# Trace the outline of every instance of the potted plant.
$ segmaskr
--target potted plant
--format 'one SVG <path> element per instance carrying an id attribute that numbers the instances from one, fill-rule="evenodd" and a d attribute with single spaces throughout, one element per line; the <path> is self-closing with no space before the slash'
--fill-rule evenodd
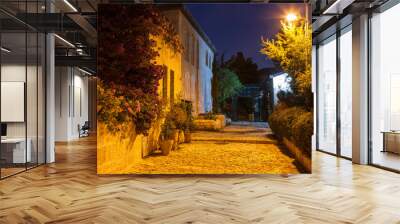
<path id="1" fill-rule="evenodd" d="M 163 155 L 168 155 L 174 145 L 174 141 L 175 135 L 174 131 L 176 130 L 173 121 L 169 118 L 167 117 L 165 120 L 164 124 L 162 125 L 161 136 L 161 140 L 160 147 Z"/>
<path id="2" fill-rule="evenodd" d="M 184 142 L 186 143 L 190 143 L 192 139 L 192 131 L 194 128 L 194 119 L 191 110 L 190 111 L 190 112 L 186 121 L 184 132 Z"/>
<path id="3" fill-rule="evenodd" d="M 184 111 L 185 111 L 186 117 L 183 127 L 184 139 L 182 140 L 186 143 L 190 143 L 191 141 L 191 131 L 193 130 L 194 126 L 194 118 L 192 113 L 193 111 L 192 103 L 188 101 L 181 101 L 181 106 Z"/>
<path id="4" fill-rule="evenodd" d="M 184 142 L 184 134 L 183 132 L 185 128 L 187 117 L 186 110 L 185 112 L 184 106 L 182 102 L 178 102 L 180 103 L 175 103 L 171 109 L 171 117 L 173 120 L 176 127 L 175 138 L 174 149 L 177 149 L 179 144 Z"/>

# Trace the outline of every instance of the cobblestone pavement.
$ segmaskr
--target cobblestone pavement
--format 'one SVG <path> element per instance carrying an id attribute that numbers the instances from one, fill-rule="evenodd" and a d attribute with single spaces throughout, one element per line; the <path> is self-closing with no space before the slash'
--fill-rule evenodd
<path id="1" fill-rule="evenodd" d="M 268 128 L 266 128 L 266 123 L 262 126 L 258 124 L 257 126 L 239 124 L 235 123 L 226 127 L 221 131 L 212 132 L 208 131 L 197 131 L 192 134 L 192 139 L 196 141 L 217 141 L 232 142 L 253 143 L 276 144 L 276 140 L 272 139 L 268 136 L 272 134 L 271 130 Z"/>
<path id="2" fill-rule="evenodd" d="M 278 146 L 276 141 L 268 137 L 271 132 L 265 127 L 259 127 L 239 125 L 232 125 L 219 132 L 199 132 L 193 133 L 192 142 L 187 144 L 181 144 L 178 150 L 173 151 L 167 156 L 155 155 L 144 159 L 142 163 L 132 165 L 128 170 L 138 173 L 167 174 L 265 174 L 290 174 L 299 173 L 299 171 L 294 163 L 294 158 L 288 155 Z"/>

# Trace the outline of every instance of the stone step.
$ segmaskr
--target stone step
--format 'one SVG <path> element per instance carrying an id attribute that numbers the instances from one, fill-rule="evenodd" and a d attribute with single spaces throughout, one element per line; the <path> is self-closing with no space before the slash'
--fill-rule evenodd
<path id="1" fill-rule="evenodd" d="M 260 144 L 275 144 L 279 143 L 275 140 L 269 139 L 248 139 L 242 138 L 244 139 L 236 138 L 229 138 L 223 139 L 225 138 L 211 138 L 209 137 L 205 138 L 195 137 L 193 138 L 192 136 L 192 141 L 212 142 L 225 143 L 241 143 Z"/>

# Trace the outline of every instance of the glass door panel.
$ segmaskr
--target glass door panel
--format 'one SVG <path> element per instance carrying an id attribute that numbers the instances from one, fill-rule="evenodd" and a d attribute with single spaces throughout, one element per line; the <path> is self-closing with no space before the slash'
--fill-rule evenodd
<path id="1" fill-rule="evenodd" d="M 45 93 L 45 61 L 46 57 L 45 46 L 45 35 L 39 32 L 38 39 L 38 75 L 37 80 L 38 84 L 37 89 L 38 87 L 38 106 L 37 104 L 38 112 L 37 111 L 38 119 L 38 134 L 37 138 L 38 154 L 37 161 L 38 159 L 38 164 L 44 164 L 46 156 L 45 145 L 45 98 L 46 100 Z"/>
<path id="2" fill-rule="evenodd" d="M 26 111 L 27 109 L 27 150 L 30 151 L 27 166 L 29 168 L 37 166 L 38 161 L 38 141 L 37 137 L 38 127 L 38 106 L 37 108 L 38 100 L 38 62 L 38 36 L 36 32 L 28 32 L 27 35 L 27 80 L 26 84 L 27 88 L 26 100 L 27 106 Z"/>
<path id="3" fill-rule="evenodd" d="M 319 45 L 318 52 L 318 149 L 327 152 L 336 154 L 336 106 L 336 43 L 336 37 L 334 36 L 323 43 Z"/>
<path id="4" fill-rule="evenodd" d="M 352 158 L 352 37 L 351 26 L 344 30 L 343 29 L 340 39 L 340 123 L 341 121 L 340 128 L 340 141 L 341 145 L 340 148 L 341 156 Z"/>
<path id="5" fill-rule="evenodd" d="M 1 37 L 1 88 L 1 120 L 2 128 L 1 151 L 1 156 L 2 178 L 26 170 L 26 161 L 30 162 L 31 152 L 27 143 L 26 108 L 26 92 L 27 88 L 26 84 L 27 70 L 26 61 L 27 57 L 26 50 L 26 32 L 2 32 Z"/>
<path id="6" fill-rule="evenodd" d="M 372 31 L 371 42 L 371 64 L 372 68 L 371 77 L 371 109 L 370 113 L 371 127 L 372 152 L 371 157 L 373 164 L 396 170 L 400 170 L 400 106 L 399 102 L 400 88 L 400 66 L 398 54 L 400 51 L 400 45 L 397 43 L 400 38 L 400 33 L 393 27 L 398 27 L 398 21 L 400 21 L 400 3 L 381 13 L 374 15 L 371 19 L 371 27 Z"/>

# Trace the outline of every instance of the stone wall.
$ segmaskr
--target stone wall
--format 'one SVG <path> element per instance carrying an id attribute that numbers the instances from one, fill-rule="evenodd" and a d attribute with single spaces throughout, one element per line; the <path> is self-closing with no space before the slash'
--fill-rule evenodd
<path id="1" fill-rule="evenodd" d="M 195 120 L 194 123 L 195 130 L 207 130 L 216 131 L 222 129 L 222 125 L 220 121 L 221 120 Z"/>
<path id="2" fill-rule="evenodd" d="M 300 149 L 293 143 L 286 138 L 283 138 L 283 142 L 284 144 L 295 158 L 303 167 L 306 171 L 307 173 L 311 173 L 312 169 L 312 167 L 311 156 L 307 154 Z"/>
<path id="3" fill-rule="evenodd" d="M 125 133 L 112 133 L 108 131 L 105 124 L 99 122 L 97 129 L 97 170 L 98 174 L 128 174 L 134 171 L 130 168 L 135 164 L 141 162 L 143 158 L 158 148 L 158 141 L 161 129 L 162 120 L 158 120 L 153 125 L 149 132 L 148 136 L 141 135 L 136 135 L 133 123 Z"/>
<path id="4" fill-rule="evenodd" d="M 206 130 L 217 131 L 223 129 L 226 125 L 226 120 L 224 115 L 216 115 L 216 119 L 215 120 L 203 119 L 198 119 L 194 120 L 194 126 L 196 130 Z"/>

